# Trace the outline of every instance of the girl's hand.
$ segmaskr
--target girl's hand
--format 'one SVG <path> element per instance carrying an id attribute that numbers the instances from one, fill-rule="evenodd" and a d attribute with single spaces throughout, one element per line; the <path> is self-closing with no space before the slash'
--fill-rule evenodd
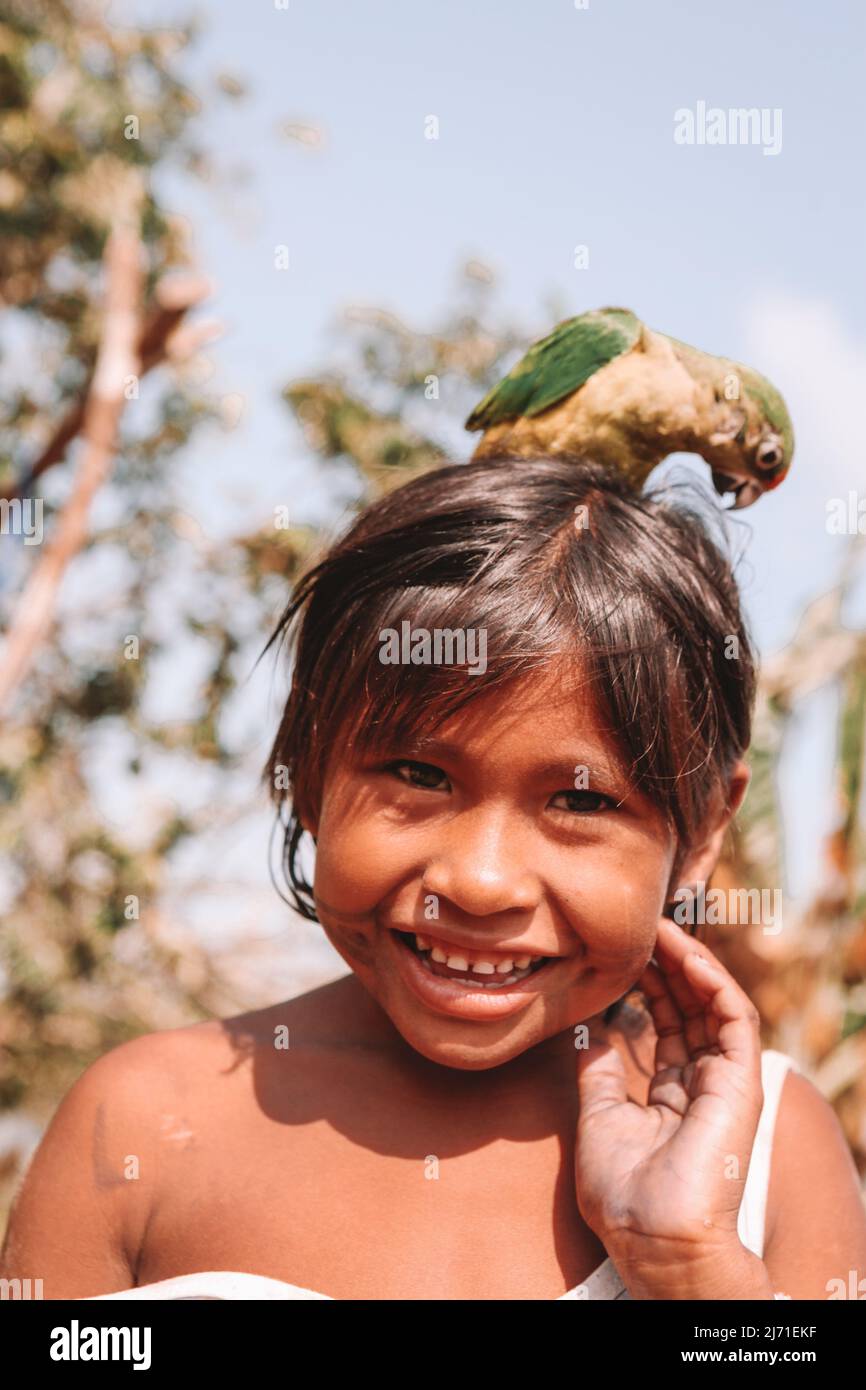
<path id="1" fill-rule="evenodd" d="M 579 1212 L 604 1244 L 630 1291 L 641 1297 L 694 1295 L 707 1273 L 692 1278 L 690 1272 L 728 1269 L 735 1283 L 756 1258 L 738 1242 L 737 1219 L 763 1100 L 759 1017 L 749 998 L 709 950 L 668 919 L 661 918 L 654 957 L 637 983 L 647 996 L 657 1036 L 655 1067 L 646 1106 L 628 1099 L 623 1061 L 612 1045 L 596 1039 L 578 1053 L 579 1114 L 576 1149 L 576 1183 Z"/>

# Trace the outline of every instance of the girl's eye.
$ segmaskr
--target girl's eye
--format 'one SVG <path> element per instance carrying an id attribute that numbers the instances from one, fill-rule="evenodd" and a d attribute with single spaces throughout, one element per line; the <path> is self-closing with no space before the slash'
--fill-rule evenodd
<path id="1" fill-rule="evenodd" d="M 612 798 L 604 794 L 587 790 L 570 790 L 558 793 L 552 798 L 551 805 L 559 799 L 563 798 L 566 804 L 555 807 L 572 813 L 585 814 L 602 812 L 618 804 Z"/>
<path id="2" fill-rule="evenodd" d="M 447 778 L 444 772 L 433 765 L 411 760 L 399 760 L 388 764 L 386 769 L 409 786 L 432 790 L 445 789 L 442 784 L 447 785 Z"/>

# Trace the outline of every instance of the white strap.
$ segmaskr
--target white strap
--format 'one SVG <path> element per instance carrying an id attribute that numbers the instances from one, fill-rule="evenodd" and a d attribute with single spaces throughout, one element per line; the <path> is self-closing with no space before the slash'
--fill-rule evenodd
<path id="1" fill-rule="evenodd" d="M 794 1059 L 782 1052 L 769 1049 L 763 1051 L 761 1060 L 764 1101 L 753 1148 L 738 1218 L 738 1233 L 743 1244 L 761 1258 L 764 1252 L 765 1222 L 775 1124 L 784 1081 L 789 1069 L 800 1070 Z"/>

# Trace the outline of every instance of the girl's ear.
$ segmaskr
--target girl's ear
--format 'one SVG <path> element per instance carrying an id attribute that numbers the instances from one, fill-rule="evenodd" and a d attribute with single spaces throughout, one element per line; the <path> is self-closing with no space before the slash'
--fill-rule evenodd
<path id="1" fill-rule="evenodd" d="M 708 880 L 717 863 L 727 829 L 743 801 L 750 781 L 751 771 L 744 761 L 738 760 L 730 776 L 726 797 L 722 805 L 718 806 L 707 822 L 707 831 L 700 843 L 693 846 L 687 853 L 676 876 L 677 882 L 671 884 L 671 891 L 682 885 L 694 885 Z"/>

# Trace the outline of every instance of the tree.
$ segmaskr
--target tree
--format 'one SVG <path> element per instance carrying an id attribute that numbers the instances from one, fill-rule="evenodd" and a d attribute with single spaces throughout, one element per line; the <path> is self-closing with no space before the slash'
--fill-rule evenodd
<path id="1" fill-rule="evenodd" d="M 57 0 L 0 3 L 0 304 L 0 561 L 0 609 L 8 656 L 27 581 L 45 558 L 17 526 L 24 501 L 42 507 L 45 535 L 56 534 L 69 514 L 100 339 L 104 326 L 102 269 L 110 232 L 121 208 L 132 216 L 143 251 L 138 357 L 113 478 L 103 489 L 115 522 L 94 527 L 75 563 L 79 572 L 124 545 L 135 561 L 108 604 L 99 592 L 55 624 L 35 655 L 36 665 L 0 729 L 0 866 L 3 870 L 2 1017 L 0 1024 L 0 1109 L 25 1104 L 30 1114 L 42 1120 L 84 1065 L 107 1047 L 144 1029 L 199 1016 L 170 947 L 146 940 L 124 960 L 114 948 L 141 903 L 154 902 L 162 875 L 161 853 L 187 831 L 175 818 L 158 829 L 147 852 L 136 853 L 110 830 L 95 805 L 87 774 L 92 733 L 113 719 L 137 720 L 143 662 L 131 658 L 129 636 L 147 634 L 148 595 L 179 536 L 167 469 L 173 457 L 218 410 L 182 365 L 203 341 L 202 327 L 185 322 L 186 311 L 203 297 L 202 280 L 194 274 L 185 226 L 162 207 L 152 182 L 156 167 L 175 162 L 195 173 L 207 167 L 188 131 L 198 103 L 176 74 L 173 62 L 192 32 L 122 30 L 105 22 L 99 6 Z M 162 732 L 141 725 L 141 754 Z M 183 733 L 192 747 L 203 741 L 198 721 Z"/>

